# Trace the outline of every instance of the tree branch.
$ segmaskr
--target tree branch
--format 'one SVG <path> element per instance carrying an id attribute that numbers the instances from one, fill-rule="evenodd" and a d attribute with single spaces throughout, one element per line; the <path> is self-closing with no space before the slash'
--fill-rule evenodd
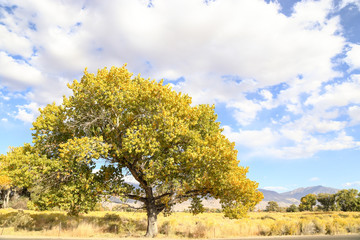
<path id="1" fill-rule="evenodd" d="M 129 194 L 124 194 L 125 197 L 135 200 L 140 201 L 144 203 L 148 200 L 146 198 L 135 195 Z"/>

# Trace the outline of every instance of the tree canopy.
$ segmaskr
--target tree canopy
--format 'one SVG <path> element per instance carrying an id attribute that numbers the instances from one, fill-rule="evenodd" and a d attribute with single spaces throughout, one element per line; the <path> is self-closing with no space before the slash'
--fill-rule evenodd
<path id="1" fill-rule="evenodd" d="M 48 168 L 43 171 L 41 179 L 51 179 L 51 188 L 44 203 L 60 203 L 75 213 L 85 211 L 91 208 L 91 204 L 84 208 L 79 206 L 83 203 L 95 199 L 102 194 L 114 194 L 141 202 L 147 211 L 148 221 L 147 236 L 155 236 L 157 232 L 156 216 L 162 211 L 169 209 L 175 204 L 189 199 L 193 199 L 192 209 L 195 213 L 202 209 L 198 199 L 210 196 L 220 200 L 225 215 L 232 218 L 237 218 L 242 216 L 262 199 L 262 194 L 257 190 L 258 184 L 246 177 L 249 168 L 240 167 L 234 144 L 223 135 L 213 106 L 205 105 L 192 105 L 191 98 L 187 95 L 173 91 L 169 85 L 164 85 L 162 81 L 149 80 L 138 76 L 132 77 L 131 73 L 124 67 L 99 70 L 96 75 L 85 71 L 80 83 L 76 80 L 67 86 L 73 91 L 72 97 L 64 97 L 62 105 L 50 104 L 40 110 L 40 115 L 33 124 L 33 138 L 35 154 L 49 161 Z M 96 158 L 104 160 L 106 164 L 98 171 L 94 171 Z M 132 175 L 139 184 L 134 186 L 124 181 L 126 175 Z"/>
<path id="2" fill-rule="evenodd" d="M 360 194 L 357 189 L 342 189 L 344 190 L 340 190 L 335 196 L 335 200 L 337 203 L 341 211 L 360 211 Z"/>
<path id="3" fill-rule="evenodd" d="M 302 211 L 313 211 L 313 207 L 317 204 L 316 203 L 317 198 L 315 194 L 307 194 L 307 195 L 301 198 L 301 202 L 299 206 L 299 210 Z"/>
<path id="4" fill-rule="evenodd" d="M 334 194 L 321 193 L 317 195 L 317 200 L 320 204 L 319 209 L 326 211 L 331 211 L 336 210 L 336 195 Z"/>

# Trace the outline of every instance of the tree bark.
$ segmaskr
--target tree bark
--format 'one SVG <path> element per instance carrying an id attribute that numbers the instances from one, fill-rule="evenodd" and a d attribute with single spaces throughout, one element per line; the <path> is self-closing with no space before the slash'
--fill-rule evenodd
<path id="1" fill-rule="evenodd" d="M 147 204 L 146 209 L 147 207 L 147 223 L 148 223 L 147 227 L 147 231 L 145 237 L 150 237 L 148 238 L 156 237 L 157 233 L 158 235 L 157 218 L 158 212 L 156 208 L 155 204 L 149 203 L 151 204 Z"/>
<path id="2" fill-rule="evenodd" d="M 6 193 L 4 199 L 3 208 L 5 208 L 3 209 L 8 208 L 9 202 L 11 191 L 11 189 L 7 189 L 9 190 L 6 190 Z"/>

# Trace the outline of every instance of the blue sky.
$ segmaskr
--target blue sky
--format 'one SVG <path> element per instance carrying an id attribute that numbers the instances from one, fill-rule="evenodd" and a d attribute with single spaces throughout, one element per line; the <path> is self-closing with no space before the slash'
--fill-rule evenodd
<path id="1" fill-rule="evenodd" d="M 121 66 L 126 62 L 130 72 L 154 79 L 165 79 L 175 90 L 190 94 L 195 104 L 205 103 L 214 104 L 225 135 L 236 144 L 242 165 L 251 167 L 248 176 L 260 183 L 260 187 L 281 192 L 296 188 L 317 185 L 339 188 L 360 188 L 360 90 L 360 0 L 241 0 L 205 1 L 201 0 L 105 1 L 40 1 L 0 0 L 0 153 L 6 153 L 9 146 L 18 146 L 31 141 L 31 124 L 38 114 L 38 108 L 53 102 L 61 103 L 62 96 L 70 94 L 65 84 L 81 77 L 85 66 L 91 73 L 102 67 Z"/>

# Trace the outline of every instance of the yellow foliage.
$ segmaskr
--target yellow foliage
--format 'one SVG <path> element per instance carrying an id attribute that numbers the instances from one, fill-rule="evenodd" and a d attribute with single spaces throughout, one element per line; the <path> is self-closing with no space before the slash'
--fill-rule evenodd
<path id="1" fill-rule="evenodd" d="M 235 145 L 224 136 L 216 115 L 214 106 L 204 104 L 193 106 L 190 96 L 172 90 L 170 85 L 164 85 L 162 81 L 157 81 L 134 76 L 124 66 L 99 69 L 96 74 L 90 73 L 86 70 L 80 81 L 75 80 L 67 86 L 73 91 L 72 96 L 64 97 L 62 105 L 50 104 L 41 110 L 41 114 L 33 125 L 35 146 L 51 158 L 59 157 L 70 162 L 69 156 L 79 152 L 73 160 L 81 161 L 85 159 L 102 157 L 118 170 L 119 175 L 112 178 L 105 178 L 110 185 L 112 180 L 123 178 L 122 172 L 130 172 L 139 182 L 141 192 L 124 185 L 118 192 L 146 204 L 153 203 L 152 209 L 163 209 L 185 199 L 209 195 L 221 200 L 226 216 L 237 218 L 244 216 L 248 210 L 253 208 L 264 196 L 257 190 L 258 184 L 246 177 L 247 168 L 239 167 Z M 97 138 L 108 146 L 108 155 L 94 151 L 91 156 L 86 155 L 90 147 L 80 141 L 86 137 Z"/>
<path id="2" fill-rule="evenodd" d="M 6 175 L 0 175 L 0 189 L 4 189 L 5 190 L 10 188 L 11 186 L 11 179 Z"/>

